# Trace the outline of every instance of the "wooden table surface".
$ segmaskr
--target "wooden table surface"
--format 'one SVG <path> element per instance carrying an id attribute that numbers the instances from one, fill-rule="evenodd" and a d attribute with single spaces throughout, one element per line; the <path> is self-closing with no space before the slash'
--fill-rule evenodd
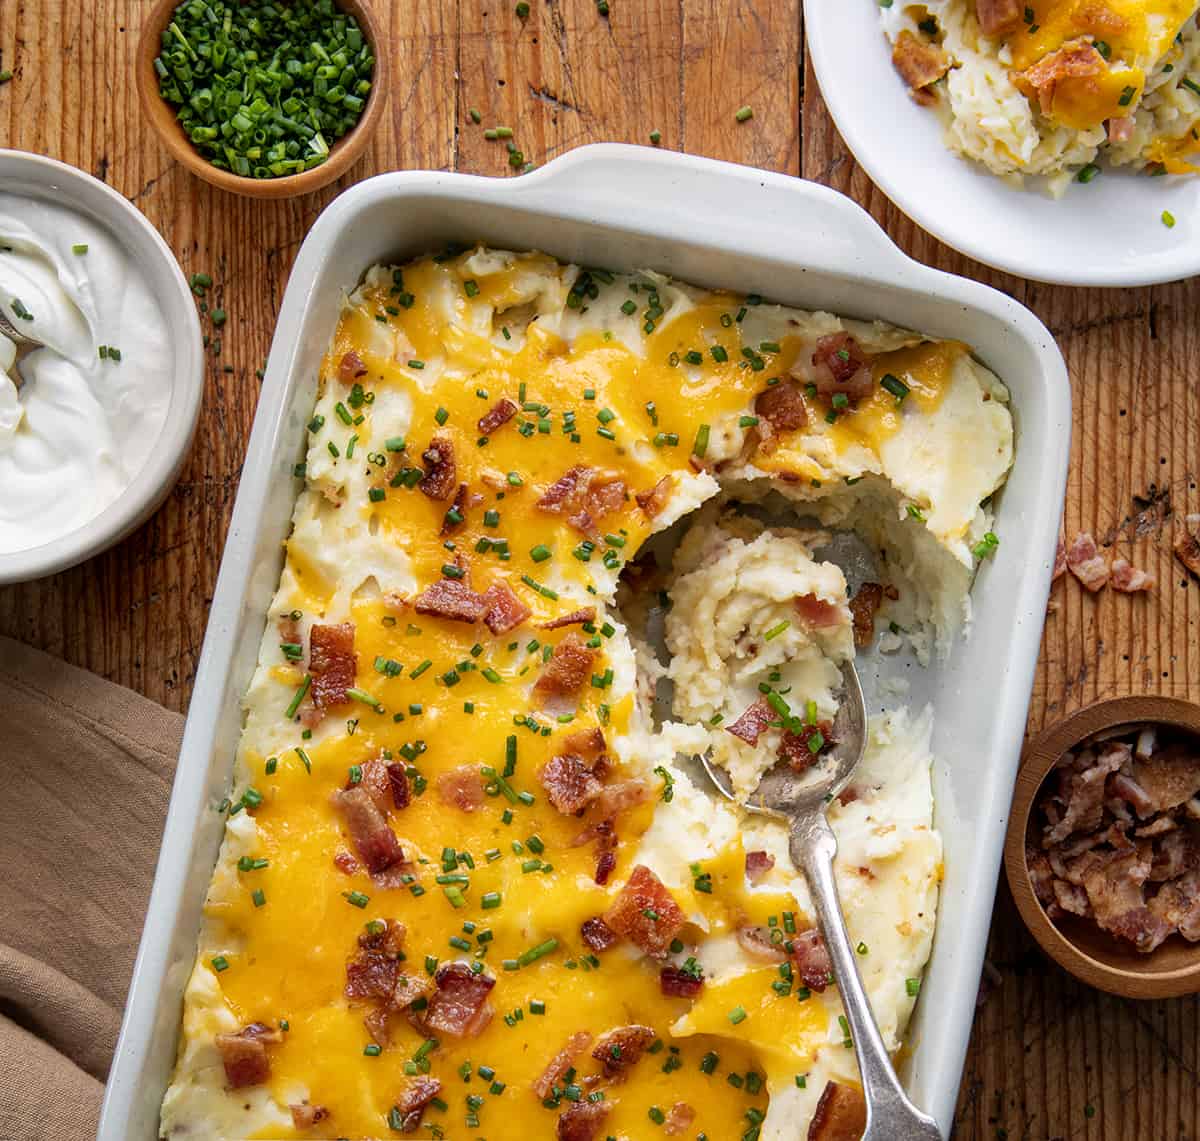
<path id="1" fill-rule="evenodd" d="M 1083 528 L 1160 577 L 1150 598 L 1084 594 L 1072 580 L 1056 586 L 1032 700 L 1029 731 L 1099 697 L 1140 691 L 1200 699 L 1200 589 L 1170 559 L 1171 532 L 1185 513 L 1200 511 L 1200 281 L 1112 292 L 1048 287 L 992 272 L 944 248 L 902 216 L 856 167 L 827 114 L 803 54 L 800 0 L 611 0 L 607 19 L 592 0 L 531 0 L 532 16 L 521 23 L 510 0 L 375 0 L 391 42 L 390 103 L 369 155 L 338 184 L 305 199 L 262 204 L 217 192 L 185 173 L 152 138 L 138 108 L 131 72 L 135 43 L 150 0 L 8 0 L 0 5 L 0 66 L 16 73 L 0 90 L 0 144 L 55 156 L 95 174 L 129 197 L 166 236 L 186 272 L 207 271 L 216 281 L 212 299 L 229 313 L 220 355 L 211 354 L 198 441 L 170 500 L 145 527 L 113 550 L 61 576 L 0 590 L 0 631 L 131 687 L 174 709 L 186 709 L 258 391 L 255 371 L 265 359 L 284 285 L 297 247 L 319 212 L 346 184 L 381 170 L 425 167 L 510 177 L 504 145 L 486 141 L 467 113 L 478 107 L 486 124 L 509 124 L 524 155 L 537 163 L 593 140 L 645 143 L 652 128 L 662 132 L 662 146 L 804 176 L 836 187 L 867 207 L 906 251 L 923 261 L 994 284 L 1030 306 L 1053 331 L 1070 365 L 1074 404 L 1071 471 L 1065 513 L 1067 533 Z M 1200 1005 L 1192 999 L 1136 1004 L 1085 989 L 1039 955 L 1000 887 L 989 956 L 1000 980 L 979 1010 L 954 1124 L 960 1139 L 1154 1141 L 1200 1137 Z M 734 112 L 751 104 L 753 120 L 738 124 Z"/>

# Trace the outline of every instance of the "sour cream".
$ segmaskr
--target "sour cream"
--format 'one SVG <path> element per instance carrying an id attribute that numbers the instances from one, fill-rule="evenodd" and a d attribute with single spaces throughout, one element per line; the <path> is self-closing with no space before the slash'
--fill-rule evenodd
<path id="1" fill-rule="evenodd" d="M 158 442 L 170 401 L 171 359 L 168 326 L 145 278 L 114 236 L 95 220 L 57 203 L 0 192 L 0 310 L 15 329 L 44 345 L 13 367 L 16 345 L 0 333 L 0 554 L 31 550 L 66 535 L 100 515 L 130 487 Z"/>

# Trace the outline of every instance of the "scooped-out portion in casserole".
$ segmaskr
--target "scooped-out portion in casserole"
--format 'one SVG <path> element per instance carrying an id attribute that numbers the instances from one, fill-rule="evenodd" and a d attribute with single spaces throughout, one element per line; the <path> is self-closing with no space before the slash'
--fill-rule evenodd
<path id="1" fill-rule="evenodd" d="M 995 173 L 1020 181 L 1022 175 L 1046 176 L 1049 192 L 1060 195 L 1072 178 L 1090 182 L 1102 162 L 1157 174 L 1195 173 L 1200 147 L 1200 37 L 1196 0 L 935 0 L 914 4 L 898 0 L 879 4 L 883 25 L 893 48 L 893 63 L 915 99 L 933 108 L 943 121 L 947 146 Z"/>
<path id="2" fill-rule="evenodd" d="M 173 1139 L 446 1137 L 455 1139 L 774 1138 L 852 1136 L 863 1111 L 855 1057 L 805 883 L 790 863 L 783 828 L 709 795 L 684 759 L 710 748 L 743 792 L 772 764 L 811 765 L 829 746 L 839 664 L 859 651 L 936 656 L 966 629 L 974 569 L 996 546 L 988 504 L 1012 464 L 1012 424 L 1005 387 L 960 343 L 685 285 L 656 274 L 584 269 L 538 254 L 468 248 L 371 271 L 346 301 L 322 370 L 285 564 L 246 701 L 224 836 L 186 996 L 177 1066 L 162 1108 L 162 1136 Z M 899 1051 L 931 948 L 942 867 L 931 796 L 931 712 L 896 705 L 871 717 L 868 755 L 829 815 L 839 839 L 838 877 L 852 941 L 885 1041 Z M 851 529 L 874 558 L 870 576 L 844 573 L 828 556 Z"/>

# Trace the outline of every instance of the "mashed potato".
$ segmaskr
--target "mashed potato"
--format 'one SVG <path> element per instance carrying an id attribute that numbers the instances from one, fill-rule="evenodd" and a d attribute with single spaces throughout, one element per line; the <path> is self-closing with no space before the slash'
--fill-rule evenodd
<path id="1" fill-rule="evenodd" d="M 973 568 L 996 545 L 988 503 L 1012 464 L 1012 426 L 1004 386 L 961 344 L 677 283 L 654 273 L 622 274 L 563 265 L 545 256 L 475 248 L 371 270 L 346 304 L 323 366 L 285 562 L 246 702 L 222 847 L 186 992 L 176 1071 L 162 1107 L 161 1133 L 172 1140 L 416 1135 L 513 1141 L 559 1136 L 645 1137 L 647 1120 L 717 1137 L 794 1138 L 829 1082 L 857 1085 L 803 879 L 790 864 L 784 828 L 708 794 L 687 757 L 710 750 L 746 792 L 769 765 L 819 758 L 841 666 L 890 622 L 927 658 L 965 629 Z M 849 794 L 828 809 L 839 840 L 838 881 L 862 974 L 886 1043 L 900 1048 L 933 936 L 942 851 L 933 824 L 929 712 L 896 707 L 871 719 L 868 750 Z M 823 550 L 849 527 L 874 551 L 878 581 L 850 587 Z M 788 520 L 763 522 L 772 498 Z"/>
<path id="2" fill-rule="evenodd" d="M 1155 173 L 1191 173 L 1200 147 L 1200 31 L 1195 0 L 1040 0 L 1028 5 L 1002 0 L 928 0 L 920 5 L 897 2 L 880 7 L 884 30 L 892 43 L 896 65 L 917 98 L 933 107 L 944 123 L 947 145 L 997 174 L 1020 181 L 1023 175 L 1045 176 L 1051 193 L 1060 193 L 1074 176 L 1087 182 L 1100 161 Z"/>

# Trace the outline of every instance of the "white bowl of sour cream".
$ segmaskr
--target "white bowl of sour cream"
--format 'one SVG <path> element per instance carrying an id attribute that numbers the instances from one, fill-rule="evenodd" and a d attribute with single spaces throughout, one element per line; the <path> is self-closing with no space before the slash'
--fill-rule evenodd
<path id="1" fill-rule="evenodd" d="M 109 186 L 66 164 L 25 152 L 0 149 L 0 311 L 14 329 L 43 345 L 11 368 L 14 344 L 0 332 L 0 584 L 34 579 L 75 565 L 122 539 L 151 515 L 173 487 L 191 443 L 199 413 L 203 383 L 203 345 L 194 299 L 170 248 L 142 214 Z"/>

